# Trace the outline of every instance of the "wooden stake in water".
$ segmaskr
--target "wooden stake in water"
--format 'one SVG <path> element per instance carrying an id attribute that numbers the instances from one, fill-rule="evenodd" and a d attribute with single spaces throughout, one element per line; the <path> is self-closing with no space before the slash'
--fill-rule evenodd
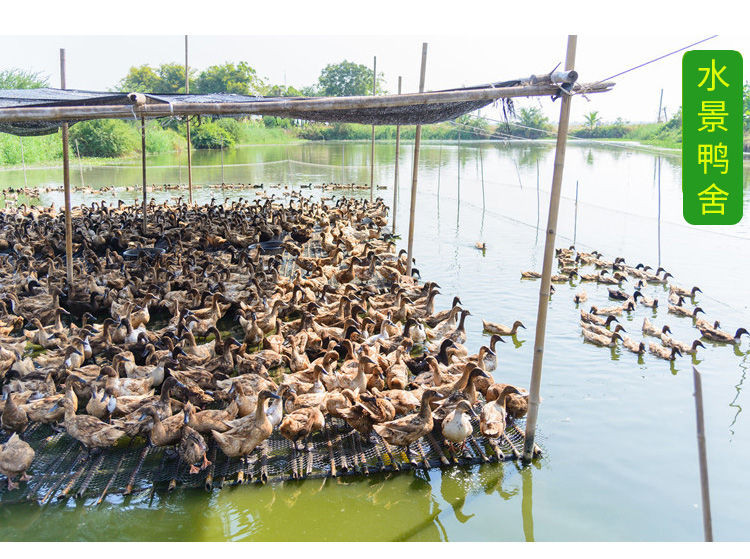
<path id="1" fill-rule="evenodd" d="M 190 123 L 189 116 L 186 120 L 186 132 L 187 154 L 188 179 L 189 195 L 189 204 L 193 204 L 192 187 L 192 178 L 191 155 L 191 144 Z M 189 76 L 188 53 L 188 35 L 185 35 L 185 93 L 189 94 Z"/>
<path id="2" fill-rule="evenodd" d="M 702 389 L 701 375 L 694 366 L 693 369 L 696 412 L 697 435 L 701 488 L 704 534 L 705 541 L 709 542 L 713 541 L 708 474 L 704 424 Z"/>
<path id="3" fill-rule="evenodd" d="M 221 140 L 221 183 L 223 187 L 225 183 L 224 172 L 224 151 L 223 137 Z"/>
<path id="4" fill-rule="evenodd" d="M 576 180 L 575 202 L 574 223 L 574 232 L 573 245 L 576 246 L 577 228 L 577 220 L 578 206 L 578 202 L 579 182 Z"/>
<path id="5" fill-rule="evenodd" d="M 457 157 L 457 201 L 460 206 L 460 193 L 461 163 L 460 159 L 461 139 L 461 131 L 459 128 L 458 134 Z"/>
<path id="6" fill-rule="evenodd" d="M 483 208 L 483 212 L 485 208 L 485 187 L 483 167 L 483 156 L 481 146 L 479 149 L 479 157 L 481 177 L 482 194 Z"/>
<path id="7" fill-rule="evenodd" d="M 374 155 L 375 147 L 374 149 L 375 139 L 375 126 L 373 123 L 372 127 L 371 148 L 370 171 L 370 202 L 373 202 L 374 190 L 375 186 L 374 183 Z M 376 57 L 374 57 L 373 68 L 373 90 L 372 95 L 375 96 L 376 94 Z"/>
<path id="8" fill-rule="evenodd" d="M 657 181 L 657 266 L 661 268 L 661 158 L 659 155 L 657 166 L 658 166 Z"/>
<path id="9" fill-rule="evenodd" d="M 142 201 L 142 227 L 144 236 L 146 235 L 147 229 L 147 187 L 146 154 L 146 138 L 145 117 L 141 116 L 141 138 L 142 180 L 143 184 Z"/>
<path id="10" fill-rule="evenodd" d="M 563 173 L 572 95 L 562 92 L 561 107 L 558 129 L 556 148 L 546 239 L 537 317 L 528 412 L 523 457 L 527 461 L 533 459 L 534 441 L 540 398 L 540 388 L 548 306 L 549 302 L 552 270 Z M 568 35 L 565 70 L 574 70 L 577 35 Z"/>
<path id="11" fill-rule="evenodd" d="M 438 176 L 437 181 L 438 205 L 439 204 L 440 186 L 441 173 L 442 161 L 442 141 L 439 148 Z"/>
<path id="12" fill-rule="evenodd" d="M 76 138 L 75 143 L 77 157 L 79 164 L 79 169 L 81 181 L 81 187 L 85 186 L 84 185 L 84 181 L 82 165 L 79 148 L 78 141 Z"/>
<path id="13" fill-rule="evenodd" d="M 407 258 L 407 275 L 411 277 L 412 269 L 413 241 L 414 235 L 414 228 L 416 201 L 418 175 L 419 155 L 421 140 L 421 125 L 416 125 L 412 180 L 410 206 L 410 213 L 408 239 Z M 424 91 L 427 49 L 427 43 L 423 43 L 422 50 L 419 89 L 420 93 Z"/>
<path id="14" fill-rule="evenodd" d="M 62 126 L 63 175 L 64 187 L 65 210 L 66 252 L 66 274 L 69 291 L 73 289 L 72 254 L 72 233 L 71 196 L 69 166 L 69 146 L 68 123 L 64 122 Z M 66 89 L 65 66 L 65 49 L 60 48 L 60 63 L 61 89 Z"/>
<path id="15" fill-rule="evenodd" d="M 22 162 L 24 177 L 24 181 L 25 187 L 28 187 L 26 170 L 25 161 L 24 147 L 23 142 L 21 137 L 20 136 L 18 137 L 21 151 Z"/>
<path id="16" fill-rule="evenodd" d="M 539 164 L 539 160 L 537 157 L 536 164 L 536 182 L 537 204 L 537 213 L 536 234 L 537 236 L 535 240 L 535 247 L 538 239 L 539 226 L 540 222 L 540 179 Z"/>
<path id="17" fill-rule="evenodd" d="M 396 125 L 396 132 L 395 162 L 394 181 L 393 208 L 392 231 L 394 235 L 396 231 L 396 219 L 398 198 L 399 180 L 399 165 L 400 143 L 400 125 Z M 398 76 L 398 93 L 401 94 L 402 82 L 402 77 Z"/>

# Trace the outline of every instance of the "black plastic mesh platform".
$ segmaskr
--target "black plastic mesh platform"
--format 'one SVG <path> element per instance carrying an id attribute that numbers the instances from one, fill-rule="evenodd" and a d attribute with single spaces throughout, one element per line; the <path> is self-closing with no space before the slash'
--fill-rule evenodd
<path id="1" fill-rule="evenodd" d="M 212 465 L 197 474 L 189 474 L 189 466 L 180 461 L 174 449 L 148 446 L 140 439 L 90 455 L 78 442 L 46 425 L 32 426 L 24 437 L 37 453 L 29 473 L 32 479 L 14 491 L 0 490 L 0 503 L 35 501 L 43 504 L 69 498 L 80 498 L 101 501 L 106 495 L 127 494 L 178 487 L 203 487 L 210 489 L 237 483 L 262 483 L 286 480 L 357 475 L 456 465 L 466 465 L 519 459 L 523 450 L 523 423 L 510 424 L 506 431 L 506 437 L 493 441 L 479 435 L 477 420 L 473 419 L 474 435 L 468 439 L 464 450 L 453 452 L 432 433 L 411 445 L 411 462 L 403 449 L 389 446 L 375 434 L 367 442 L 342 420 L 328 417 L 325 432 L 314 434 L 304 450 L 295 450 L 292 444 L 276 432 L 243 463 L 240 459 L 227 457 L 210 440 L 208 455 Z"/>

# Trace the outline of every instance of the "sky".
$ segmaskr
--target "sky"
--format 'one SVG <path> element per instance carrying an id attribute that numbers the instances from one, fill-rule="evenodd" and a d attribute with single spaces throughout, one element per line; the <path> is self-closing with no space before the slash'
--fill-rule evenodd
<path id="1" fill-rule="evenodd" d="M 398 76 L 403 76 L 403 92 L 417 92 L 422 41 L 428 43 L 426 91 L 516 78 L 546 73 L 565 61 L 566 33 L 546 31 L 543 35 L 394 35 L 272 35 L 254 36 L 189 35 L 190 66 L 199 70 L 213 64 L 245 60 L 269 83 L 300 87 L 314 84 L 324 66 L 344 59 L 371 66 L 376 55 L 378 72 L 384 73 L 387 91 L 396 93 Z M 59 86 L 59 48 L 66 48 L 68 88 L 107 90 L 115 87 L 131 66 L 169 62 L 184 63 L 184 35 L 137 35 L 0 36 L 0 69 L 19 68 L 43 72 L 54 86 Z M 620 117 L 629 122 L 653 122 L 657 116 L 660 94 L 663 88 L 663 105 L 670 117 L 681 105 L 681 52 L 614 79 L 616 86 L 610 93 L 588 95 L 588 100 L 578 97 L 572 105 L 571 122 L 582 122 L 585 113 L 597 110 L 605 123 Z M 647 35 L 579 33 L 575 67 L 581 82 L 598 81 L 712 35 L 710 31 Z M 745 55 L 745 80 L 750 79 L 750 34 L 720 35 L 696 48 L 738 50 Z M 557 121 L 560 105 L 547 98 L 516 100 L 516 107 L 539 106 L 552 121 Z M 486 116 L 498 118 L 499 110 L 490 108 L 483 111 Z"/>

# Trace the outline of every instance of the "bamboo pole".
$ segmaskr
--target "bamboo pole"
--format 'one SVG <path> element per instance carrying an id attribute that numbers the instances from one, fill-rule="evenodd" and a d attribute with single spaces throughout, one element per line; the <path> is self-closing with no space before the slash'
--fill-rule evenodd
<path id="1" fill-rule="evenodd" d="M 84 185 L 84 181 L 82 164 L 80 154 L 78 142 L 77 138 L 75 141 L 75 146 L 79 165 L 79 169 L 81 181 L 81 187 L 85 186 Z"/>
<path id="2" fill-rule="evenodd" d="M 440 188 L 441 179 L 442 157 L 442 152 L 443 146 L 441 141 L 439 149 L 438 175 L 437 180 L 437 186 L 438 204 L 439 206 Z"/>
<path id="3" fill-rule="evenodd" d="M 562 97 L 553 174 L 543 268 L 538 307 L 528 413 L 527 419 L 523 457 L 527 461 L 533 458 L 534 442 L 539 403 L 543 356 L 549 298 L 560 199 L 570 113 L 571 95 L 563 93 Z M 565 70 L 573 70 L 575 63 L 577 35 L 568 35 Z"/>
<path id="4" fill-rule="evenodd" d="M 460 202 L 461 182 L 460 183 L 461 176 L 461 163 L 460 159 L 461 147 L 461 129 L 459 129 L 458 132 L 457 158 L 457 201 L 460 206 Z"/>
<path id="5" fill-rule="evenodd" d="M 69 163 L 69 139 L 68 122 L 63 122 L 62 127 L 63 174 L 64 190 L 65 216 L 65 227 L 66 235 L 65 239 L 66 253 L 66 273 L 68 288 L 68 297 L 72 294 L 73 283 L 72 250 L 72 231 L 71 198 Z M 66 64 L 65 49 L 61 47 L 60 52 L 60 67 L 61 89 L 66 89 L 66 75 L 65 68 Z"/>
<path id="6" fill-rule="evenodd" d="M 657 204 L 657 213 L 658 211 L 657 220 L 657 266 L 661 268 L 661 158 L 662 157 L 658 156 L 658 168 L 657 197 L 658 195 Z"/>
<path id="7" fill-rule="evenodd" d="M 394 180 L 393 211 L 392 232 L 394 235 L 396 231 L 396 219 L 398 198 L 399 178 L 399 165 L 400 143 L 400 125 L 397 124 L 396 129 L 395 165 Z M 401 94 L 402 86 L 402 77 L 398 76 L 398 94 Z"/>
<path id="8" fill-rule="evenodd" d="M 375 124 L 372 125 L 371 144 L 370 175 L 370 202 L 373 202 L 374 192 L 374 168 L 375 146 Z M 376 94 L 376 57 L 374 57 L 373 66 L 373 90 L 372 95 L 375 96 Z"/>
<path id="9" fill-rule="evenodd" d="M 147 181 L 146 158 L 146 140 L 145 117 L 141 116 L 141 129 L 142 165 L 143 197 L 142 204 L 143 234 L 145 237 L 147 230 Z"/>
<path id="10" fill-rule="evenodd" d="M 710 505 L 709 482 L 708 475 L 704 423 L 703 404 L 701 375 L 695 367 L 693 367 L 693 375 L 694 381 L 696 413 L 697 436 L 699 459 L 701 490 L 703 517 L 704 535 L 705 541 L 709 542 L 713 541 L 712 525 Z"/>
<path id="11" fill-rule="evenodd" d="M 558 85 L 521 85 L 514 87 L 445 91 L 395 95 L 322 98 L 300 100 L 256 101 L 225 103 L 209 103 L 187 102 L 170 104 L 164 103 L 149 103 L 135 111 L 149 118 L 192 115 L 256 114 L 309 120 L 330 121 L 332 115 L 330 111 L 351 110 L 372 110 L 369 115 L 347 115 L 346 122 L 385 123 L 378 109 L 420 105 L 478 101 L 493 101 L 500 98 L 533 97 L 555 95 L 560 90 Z M 132 104 L 114 105 L 0 108 L 0 122 L 26 122 L 39 120 L 54 121 L 99 118 L 132 118 L 133 113 Z M 609 91 L 614 85 L 611 81 L 606 83 L 576 85 L 573 89 L 574 93 L 581 91 L 590 94 Z M 400 124 L 417 124 L 416 120 L 405 121 Z"/>
<path id="12" fill-rule="evenodd" d="M 479 157 L 481 176 L 482 198 L 483 206 L 483 212 L 485 208 L 485 186 L 483 166 L 483 158 L 482 149 L 480 145 L 479 150 Z"/>
<path id="13" fill-rule="evenodd" d="M 25 162 L 24 145 L 23 144 L 22 137 L 18 136 L 20 137 L 18 137 L 21 150 L 22 164 L 23 168 L 24 180 L 25 187 L 28 187 L 27 176 L 27 174 Z"/>
<path id="14" fill-rule="evenodd" d="M 191 155 L 191 143 L 190 124 L 189 117 L 186 121 L 187 158 L 188 176 L 189 198 L 189 203 L 191 206 L 193 202 L 192 187 L 192 178 Z M 189 94 L 189 76 L 188 53 L 188 35 L 185 35 L 185 93 Z"/>
<path id="15" fill-rule="evenodd" d="M 578 205 L 579 183 L 579 181 L 576 181 L 575 201 L 574 220 L 574 232 L 573 245 L 576 246 L 577 230 L 577 223 Z"/>
<path id="16" fill-rule="evenodd" d="M 661 122 L 662 105 L 663 99 L 663 89 L 662 87 L 660 94 L 659 109 L 657 115 L 657 123 Z"/>
<path id="17" fill-rule="evenodd" d="M 220 150 L 221 156 L 221 180 L 222 188 L 225 184 L 224 165 L 224 152 L 223 137 L 221 140 L 221 152 Z"/>
<path id="18" fill-rule="evenodd" d="M 414 226 L 418 175 L 419 153 L 421 141 L 421 125 L 416 125 L 413 163 L 412 184 L 411 188 L 410 211 L 407 257 L 407 275 L 411 276 L 412 270 L 412 266 L 414 231 Z M 424 91 L 427 49 L 426 41 L 422 46 L 422 52 L 419 88 L 420 93 Z"/>

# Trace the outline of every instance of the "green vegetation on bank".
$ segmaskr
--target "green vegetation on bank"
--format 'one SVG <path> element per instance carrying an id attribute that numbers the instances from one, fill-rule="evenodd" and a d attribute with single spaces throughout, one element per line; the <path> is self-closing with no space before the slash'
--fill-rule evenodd
<path id="1" fill-rule="evenodd" d="M 76 157 L 102 159 L 104 163 L 113 158 L 129 157 L 140 153 L 141 146 L 140 123 L 132 120 L 121 120 L 106 119 L 76 123 L 70 127 L 70 158 Z M 262 120 L 239 121 L 232 119 L 221 119 L 214 121 L 204 119 L 191 125 L 191 138 L 193 147 L 218 149 L 238 144 L 271 144 L 295 142 L 301 139 L 295 130 L 278 127 L 266 127 Z M 24 160 L 27 165 L 57 162 L 62 159 L 61 132 L 49 135 L 22 137 L 0 133 L 0 166 L 20 166 Z M 184 149 L 186 141 L 185 123 L 178 123 L 175 128 L 163 126 L 159 121 L 146 121 L 146 150 L 148 154 L 158 154 Z M 79 145 L 76 152 L 76 139 Z"/>

